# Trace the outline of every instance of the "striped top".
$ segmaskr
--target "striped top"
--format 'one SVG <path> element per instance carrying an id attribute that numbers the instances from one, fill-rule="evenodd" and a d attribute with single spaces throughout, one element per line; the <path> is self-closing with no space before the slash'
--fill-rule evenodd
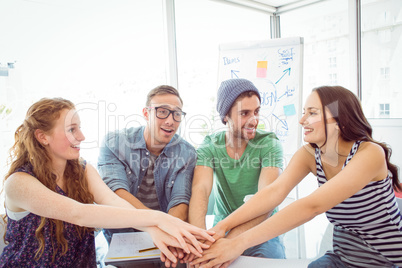
<path id="1" fill-rule="evenodd" d="M 334 251 L 341 259 L 345 264 L 351 267 L 393 267 L 397 266 L 402 267 L 402 216 L 397 204 L 394 192 L 392 186 L 392 180 L 387 176 L 384 180 L 371 182 L 351 197 L 342 202 L 326 212 L 326 215 L 330 222 L 334 224 L 334 230 L 333 247 Z M 315 156 L 317 172 L 317 178 L 319 186 L 323 185 L 327 180 L 324 173 L 321 161 L 321 153 L 318 147 L 315 151 Z M 356 141 L 353 146 L 342 168 L 344 168 L 353 157 L 362 141 Z"/>
<path id="2" fill-rule="evenodd" d="M 155 184 L 154 175 L 154 171 L 155 163 L 157 156 L 152 154 L 150 154 L 149 163 L 146 173 L 142 180 L 139 190 L 137 194 L 137 198 L 147 207 L 154 210 L 160 210 L 160 208 L 157 194 Z"/>

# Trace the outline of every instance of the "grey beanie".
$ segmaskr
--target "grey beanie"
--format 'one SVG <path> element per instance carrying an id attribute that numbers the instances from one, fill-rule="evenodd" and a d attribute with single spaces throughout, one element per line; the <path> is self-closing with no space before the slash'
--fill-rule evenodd
<path id="1" fill-rule="evenodd" d="M 222 123 L 225 124 L 227 123 L 223 120 L 228 113 L 234 102 L 242 92 L 252 91 L 256 93 L 261 102 L 261 97 L 259 92 L 252 82 L 246 79 L 238 78 L 240 79 L 229 79 L 222 82 L 218 90 L 217 97 L 217 112 L 219 113 Z"/>

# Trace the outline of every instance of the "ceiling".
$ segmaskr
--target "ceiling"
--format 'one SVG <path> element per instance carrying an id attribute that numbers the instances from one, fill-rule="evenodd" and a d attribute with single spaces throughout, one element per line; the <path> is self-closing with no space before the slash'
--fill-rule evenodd
<path id="1" fill-rule="evenodd" d="M 230 4 L 238 5 L 249 8 L 268 13 L 273 14 L 279 14 L 293 10 L 299 8 L 319 2 L 326 1 L 324 0 L 213 0 L 215 1 L 224 2 Z"/>
<path id="2" fill-rule="evenodd" d="M 298 2 L 304 2 L 300 0 L 257 0 L 254 2 L 259 2 L 270 6 L 277 7 L 283 6 L 285 5 L 292 4 Z"/>

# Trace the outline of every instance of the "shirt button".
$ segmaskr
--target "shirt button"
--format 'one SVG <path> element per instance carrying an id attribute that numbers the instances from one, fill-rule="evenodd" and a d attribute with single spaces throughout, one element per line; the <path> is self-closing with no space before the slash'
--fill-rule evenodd
<path id="1" fill-rule="evenodd" d="M 131 171 L 128 171 L 128 174 L 131 174 Z"/>
<path id="2" fill-rule="evenodd" d="M 141 186 L 136 187 L 139 189 L 140 187 Z"/>
<path id="3" fill-rule="evenodd" d="M 174 181 L 172 181 L 172 184 L 174 184 Z"/>
<path id="4" fill-rule="evenodd" d="M 142 171 L 145 171 L 145 169 L 142 169 Z"/>
<path id="5" fill-rule="evenodd" d="M 149 155 L 149 152 L 147 152 L 144 154 Z"/>

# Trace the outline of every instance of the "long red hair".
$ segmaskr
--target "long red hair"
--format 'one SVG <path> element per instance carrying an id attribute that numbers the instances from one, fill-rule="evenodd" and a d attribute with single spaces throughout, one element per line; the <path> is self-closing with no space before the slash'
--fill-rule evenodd
<path id="1" fill-rule="evenodd" d="M 51 134 L 56 122 L 60 117 L 61 112 L 65 109 L 70 110 L 75 108 L 74 104 L 67 100 L 60 98 L 52 98 L 54 99 L 43 98 L 31 106 L 28 110 L 23 124 L 18 127 L 15 133 L 15 142 L 10 151 L 10 168 L 5 177 L 4 181 L 19 168 L 27 164 L 31 165 L 36 178 L 44 185 L 51 190 L 56 192 L 56 176 L 52 171 L 52 160 L 44 146 L 36 139 L 35 130 L 39 129 L 46 133 Z M 94 202 L 94 198 L 88 187 L 88 183 L 82 161 L 78 159 L 68 160 L 64 173 L 65 183 L 65 191 L 68 197 L 80 202 L 89 204 Z M 64 229 L 64 223 L 58 220 L 42 217 L 41 222 L 35 233 L 39 243 L 39 247 L 36 253 L 37 259 L 44 253 L 44 241 L 43 228 L 48 222 L 51 229 L 55 230 L 56 241 L 52 240 L 53 248 L 53 260 L 58 251 L 61 251 L 63 256 L 68 251 L 68 242 L 63 235 Z M 93 228 L 75 226 L 78 235 L 81 237 L 87 232 L 92 232 Z"/>

